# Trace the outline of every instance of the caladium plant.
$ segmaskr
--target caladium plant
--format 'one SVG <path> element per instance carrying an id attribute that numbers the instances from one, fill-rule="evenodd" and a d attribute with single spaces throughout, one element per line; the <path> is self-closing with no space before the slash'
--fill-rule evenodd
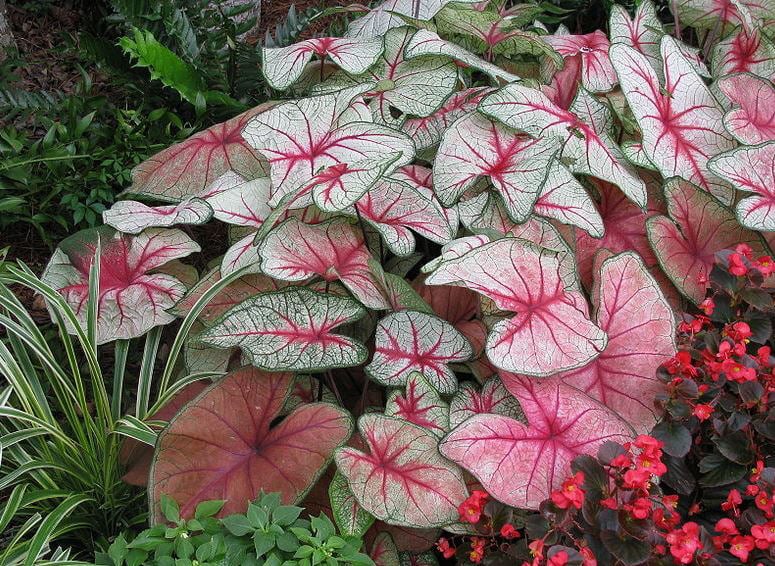
<path id="1" fill-rule="evenodd" d="M 775 237 L 773 59 L 767 13 L 760 2 L 675 1 L 679 26 L 700 25 L 702 45 L 687 45 L 662 26 L 650 1 L 644 0 L 632 15 L 619 5 L 611 12 L 610 33 L 549 32 L 535 20 L 541 5 L 433 0 L 387 0 L 351 23 L 347 38 L 313 38 L 262 52 L 267 82 L 291 98 L 257 107 L 171 147 L 136 168 L 127 199 L 104 213 L 105 227 L 63 241 L 46 269 L 45 279 L 76 307 L 78 318 L 65 324 L 95 326 L 100 342 L 134 338 L 181 317 L 181 337 L 171 345 L 164 380 L 191 380 L 202 371 L 216 383 L 169 404 L 178 414 L 158 413 L 172 422 L 158 437 L 149 481 L 154 517 L 161 494 L 174 496 L 187 516 L 205 499 L 223 498 L 228 512 L 243 512 L 260 491 L 279 491 L 287 503 L 303 500 L 332 515 L 343 531 L 366 537 L 376 563 L 426 563 L 440 529 L 465 533 L 457 507 L 484 489 L 500 505 L 534 509 L 570 474 L 570 462 L 610 441 L 625 443 L 650 429 L 661 416 L 652 398 L 665 395 L 655 369 L 674 354 L 675 311 L 707 304 L 706 285 L 716 252 L 742 243 L 751 257 L 768 254 Z M 82 312 L 95 256 L 100 258 L 98 312 Z M 201 249 L 183 230 L 208 236 L 196 268 L 177 261 Z M 216 225 L 228 225 L 228 237 L 210 237 L 207 229 Z"/>

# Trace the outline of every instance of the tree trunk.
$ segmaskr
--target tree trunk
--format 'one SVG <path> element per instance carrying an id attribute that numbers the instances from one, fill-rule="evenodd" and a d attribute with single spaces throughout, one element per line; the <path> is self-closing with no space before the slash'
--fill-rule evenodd
<path id="1" fill-rule="evenodd" d="M 15 47 L 15 43 L 8 20 L 7 15 L 6 0 L 0 0 L 0 61 L 5 59 L 7 51 Z"/>

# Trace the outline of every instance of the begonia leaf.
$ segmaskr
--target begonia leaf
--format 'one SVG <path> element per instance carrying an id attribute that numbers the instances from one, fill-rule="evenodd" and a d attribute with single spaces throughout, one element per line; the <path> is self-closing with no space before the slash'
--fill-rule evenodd
<path id="1" fill-rule="evenodd" d="M 86 327 L 89 275 L 99 242 L 100 248 L 100 270 L 96 328 L 97 343 L 101 344 L 118 339 L 128 339 L 141 336 L 153 327 L 171 323 L 175 317 L 167 312 L 183 297 L 187 289 L 177 278 L 167 274 L 153 272 L 168 262 L 199 251 L 199 246 L 184 233 L 176 229 L 150 228 L 135 236 L 122 235 L 107 226 L 82 231 L 62 241 L 43 272 L 42 280 L 59 292 L 73 309 L 82 327 Z"/>
<path id="2" fill-rule="evenodd" d="M 348 440 L 353 430 L 351 417 L 344 409 L 325 403 L 302 405 L 278 423 L 274 422 L 282 408 L 292 383 L 292 375 L 285 373 L 265 373 L 250 367 L 233 372 L 209 388 L 181 411 L 159 437 L 149 485 L 149 497 L 154 506 L 152 515 L 156 521 L 160 520 L 158 501 L 163 494 L 173 498 L 180 504 L 180 513 L 183 518 L 190 518 L 201 501 L 218 499 L 226 501 L 219 515 L 245 512 L 248 504 L 262 492 L 279 492 L 283 504 L 298 503 L 328 466 L 334 451 Z"/>
<path id="3" fill-rule="evenodd" d="M 606 334 L 588 319 L 585 299 L 576 291 L 567 288 L 562 278 L 560 261 L 556 252 L 541 248 L 518 238 L 504 238 L 475 248 L 459 257 L 447 259 L 442 256 L 440 264 L 426 280 L 427 285 L 444 284 L 464 286 L 490 298 L 499 309 L 516 313 L 513 317 L 498 321 L 492 326 L 487 341 L 487 355 L 492 363 L 505 370 L 541 377 L 582 366 L 597 356 L 607 343 Z"/>
<path id="4" fill-rule="evenodd" d="M 470 345 L 463 335 L 449 323 L 432 315 L 411 311 L 400 311 L 389 315 L 379 321 L 376 331 L 374 357 L 365 370 L 371 378 L 384 385 L 393 387 L 404 386 L 413 372 L 420 372 L 440 393 L 451 394 L 457 389 L 457 379 L 447 364 L 468 360 L 473 353 Z"/>
<path id="5" fill-rule="evenodd" d="M 346 478 L 338 471 L 331 481 L 328 491 L 333 516 L 340 533 L 349 536 L 362 537 L 375 521 L 374 517 L 365 511 L 358 502 L 350 489 Z"/>
<path id="6" fill-rule="evenodd" d="M 522 422 L 526 422 L 523 411 L 516 398 L 510 394 L 503 384 L 499 377 L 492 377 L 486 381 L 480 390 L 470 382 L 463 383 L 450 402 L 449 411 L 449 424 L 451 429 L 455 429 L 468 419 L 478 414 L 495 414 L 505 416 Z"/>
<path id="7" fill-rule="evenodd" d="M 754 145 L 775 139 L 775 85 L 770 81 L 746 73 L 726 76 L 718 80 L 718 85 L 721 90 L 735 107 L 724 115 L 724 124 L 728 131 L 744 144 Z"/>
<path id="8" fill-rule="evenodd" d="M 335 458 L 339 471 L 345 476 L 354 495 L 364 509 L 379 519 L 391 524 L 421 528 L 441 526 L 455 521 L 458 516 L 457 507 L 467 496 L 467 489 L 460 470 L 438 453 L 438 439 L 432 432 L 403 420 L 372 413 L 361 416 L 357 426 L 368 447 L 368 453 L 349 447 L 337 449 Z"/>
<path id="9" fill-rule="evenodd" d="M 632 430 L 608 408 L 556 380 L 534 380 L 503 373 L 504 383 L 522 406 L 529 425 L 503 415 L 480 414 L 471 417 L 445 437 L 440 446 L 441 453 L 473 474 L 492 497 L 508 505 L 520 508 L 535 509 L 571 474 L 570 462 L 580 454 L 594 454 L 605 441 L 624 443 L 632 439 Z"/>
<path id="10" fill-rule="evenodd" d="M 201 342 L 220 348 L 240 347 L 253 365 L 268 371 L 309 371 L 358 365 L 366 358 L 366 350 L 363 345 L 352 339 L 333 332 L 336 327 L 361 318 L 364 313 L 362 307 L 350 299 L 315 292 L 304 288 L 292 287 L 280 291 L 255 295 L 229 310 L 201 335 Z"/>
<path id="11" fill-rule="evenodd" d="M 188 224 L 192 225 L 203 224 L 213 216 L 213 210 L 207 202 L 198 198 L 188 198 L 175 205 L 152 207 L 137 201 L 127 200 L 119 201 L 103 212 L 103 222 L 121 232 L 131 234 L 138 234 L 147 228 L 160 228 L 169 227 L 179 224 Z"/>
<path id="12" fill-rule="evenodd" d="M 385 409 L 385 415 L 402 419 L 427 429 L 434 433 L 437 437 L 442 437 L 449 429 L 449 405 L 443 401 L 435 388 L 420 373 L 414 372 L 407 378 L 405 391 L 395 390 L 388 398 Z"/>
<path id="13" fill-rule="evenodd" d="M 546 42 L 564 58 L 576 56 L 580 56 L 582 69 L 581 78 L 583 86 L 592 92 L 605 92 L 610 90 L 618 83 L 617 78 L 608 55 L 608 51 L 610 44 L 608 39 L 602 31 L 597 30 L 592 33 L 584 35 L 574 35 L 570 34 L 542 36 L 542 39 Z"/>

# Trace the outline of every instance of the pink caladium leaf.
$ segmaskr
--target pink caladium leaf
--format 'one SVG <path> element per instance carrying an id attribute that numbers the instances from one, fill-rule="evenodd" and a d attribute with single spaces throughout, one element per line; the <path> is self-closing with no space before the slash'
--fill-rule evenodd
<path id="1" fill-rule="evenodd" d="M 308 225 L 295 218 L 290 218 L 272 230 L 259 246 L 258 251 L 262 259 L 261 269 L 264 274 L 283 281 L 303 281 L 315 276 L 331 281 L 339 280 L 367 307 L 377 309 L 390 308 L 378 279 L 370 268 L 369 262 L 372 258 L 364 241 L 362 232 L 345 219 L 335 218 L 317 225 Z"/>
<path id="2" fill-rule="evenodd" d="M 405 392 L 399 390 L 392 392 L 386 404 L 385 415 L 399 418 L 428 429 L 440 438 L 449 430 L 449 406 L 443 401 L 435 388 L 423 377 L 421 373 L 415 372 L 407 378 Z"/>
<path id="3" fill-rule="evenodd" d="M 478 70 L 494 79 L 509 82 L 519 80 L 519 77 L 502 69 L 496 65 L 485 61 L 461 47 L 438 36 L 435 32 L 425 29 L 419 29 L 405 47 L 405 58 L 410 59 L 420 56 L 426 56 L 441 55 L 452 58 L 468 67 Z"/>
<path id="4" fill-rule="evenodd" d="M 362 93 L 370 85 L 362 85 L 333 94 L 328 94 L 282 103 L 252 119 L 244 129 L 243 134 L 248 143 L 269 160 L 272 193 L 269 205 L 275 207 L 282 198 L 303 188 L 320 170 L 336 165 L 358 163 L 373 159 L 378 167 L 386 155 L 396 153 L 401 156 L 391 165 L 394 169 L 406 164 L 414 157 L 413 141 L 404 134 L 381 125 L 365 122 L 340 123 L 340 118 L 355 96 Z"/>
<path id="5" fill-rule="evenodd" d="M 629 16 L 625 7 L 617 4 L 611 7 L 610 26 L 610 37 L 611 43 L 622 43 L 635 49 L 644 55 L 648 60 L 651 66 L 659 76 L 662 72 L 662 62 L 660 52 L 660 41 L 664 33 L 661 22 L 658 17 L 654 5 L 650 0 L 646 0 L 638 5 L 633 18 Z"/>
<path id="6" fill-rule="evenodd" d="M 351 22 L 349 26 L 347 35 L 353 37 L 372 37 L 381 36 L 390 29 L 406 25 L 401 15 L 420 21 L 427 21 L 431 19 L 447 4 L 453 0 L 385 0 L 364 16 Z M 461 0 L 468 3 L 476 0 Z"/>
<path id="7" fill-rule="evenodd" d="M 207 202 L 198 198 L 188 198 L 175 205 L 151 207 L 137 201 L 125 200 L 117 202 L 103 213 L 103 222 L 121 232 L 131 234 L 138 234 L 147 228 L 156 228 L 169 227 L 180 224 L 198 225 L 207 222 L 213 216 L 213 210 Z"/>
<path id="8" fill-rule="evenodd" d="M 434 388 L 444 394 L 452 394 L 457 388 L 457 378 L 447 364 L 469 360 L 473 353 L 470 345 L 463 335 L 449 323 L 435 316 L 419 312 L 409 311 L 402 311 L 391 314 L 380 320 L 377 326 L 375 338 L 375 349 L 372 361 L 365 369 L 370 377 L 381 384 L 393 387 L 404 386 L 413 372 L 420 372 Z"/>
<path id="9" fill-rule="evenodd" d="M 485 382 L 480 391 L 476 386 L 469 382 L 463 384 L 450 402 L 449 415 L 450 429 L 455 429 L 468 419 L 478 414 L 495 414 L 505 416 L 526 423 L 523 411 L 517 399 L 508 392 L 499 377 L 492 377 Z"/>
<path id="10" fill-rule="evenodd" d="M 375 518 L 363 509 L 358 502 L 350 489 L 346 479 L 340 472 L 336 472 L 329 485 L 328 493 L 330 499 L 332 514 L 340 533 L 349 536 L 362 537 L 374 522 Z"/>
<path id="11" fill-rule="evenodd" d="M 132 185 L 126 192 L 132 195 L 141 195 L 173 202 L 199 195 L 216 179 L 230 170 L 248 179 L 266 176 L 268 169 L 266 160 L 243 139 L 242 132 L 246 124 L 254 117 L 269 109 L 275 103 L 268 103 L 247 111 L 223 123 L 213 126 L 161 151 L 139 165 L 132 172 Z"/>
<path id="12" fill-rule="evenodd" d="M 485 98 L 480 105 L 481 111 L 520 131 L 524 131 L 533 137 L 552 136 L 560 139 L 562 147 L 562 160 L 569 163 L 572 172 L 590 175 L 617 184 L 632 201 L 643 207 L 646 202 L 646 188 L 635 171 L 625 160 L 607 131 L 595 129 L 596 124 L 583 121 L 574 113 L 556 106 L 541 91 L 518 84 L 510 84 Z M 583 101 L 593 108 L 598 104 L 588 93 Z M 598 112 L 600 108 L 595 108 L 594 113 Z"/>
<path id="13" fill-rule="evenodd" d="M 718 81 L 718 85 L 721 90 L 735 107 L 724 116 L 724 124 L 729 132 L 744 144 L 754 145 L 775 139 L 775 85 L 770 81 L 751 74 L 743 73 L 723 77 Z"/>
<path id="14" fill-rule="evenodd" d="M 360 319 L 364 313 L 362 307 L 350 299 L 316 292 L 300 287 L 291 287 L 280 291 L 255 295 L 229 310 L 199 337 L 204 344 L 220 348 L 240 347 L 252 365 L 268 371 L 311 371 L 358 365 L 364 361 L 367 353 L 365 347 L 355 340 L 332 332 L 336 327 Z"/>
<path id="15" fill-rule="evenodd" d="M 287 89 L 300 78 L 314 55 L 322 59 L 327 57 L 341 69 L 351 74 L 361 74 L 377 61 L 384 49 L 382 38 L 347 38 L 321 37 L 302 41 L 286 47 L 270 48 L 262 48 L 262 70 L 269 85 L 273 88 L 281 90 Z"/>
<path id="16" fill-rule="evenodd" d="M 710 192 L 723 202 L 730 203 L 732 192 L 728 184 L 708 170 L 707 163 L 709 158 L 733 147 L 736 143 L 723 127 L 723 111 L 700 77 L 696 73 L 684 56 L 673 38 L 664 35 L 661 44 L 661 53 L 664 64 L 665 83 L 663 88 L 644 55 L 629 46 L 616 44 L 611 47 L 611 58 L 620 78 L 622 89 L 642 132 L 644 148 L 649 159 L 665 177 L 679 176 Z"/>
<path id="17" fill-rule="evenodd" d="M 520 402 L 528 421 L 528 425 L 503 415 L 475 415 L 453 430 L 440 444 L 441 453 L 473 474 L 493 497 L 508 505 L 520 508 L 536 509 L 569 474 L 571 461 L 580 454 L 595 454 L 602 443 L 609 441 L 622 443 L 632 440 L 633 433 L 629 426 L 605 406 L 554 379 L 538 381 L 504 373 L 504 383 Z"/>
<path id="18" fill-rule="evenodd" d="M 748 196 L 737 203 L 736 210 L 739 221 L 748 228 L 763 231 L 775 231 L 775 141 L 769 141 L 760 145 L 741 147 L 717 156 L 710 161 L 709 166 L 711 170 L 728 181 L 739 190 L 754 193 L 754 196 Z"/>
<path id="19" fill-rule="evenodd" d="M 672 179 L 664 187 L 669 216 L 654 216 L 647 221 L 648 238 L 663 270 L 680 292 L 696 304 L 700 303 L 706 296 L 706 279 L 710 274 L 716 252 L 733 247 L 739 243 L 747 243 L 758 253 L 764 251 L 759 237 L 739 224 L 733 212 L 696 187 L 682 180 Z"/>
<path id="20" fill-rule="evenodd" d="M 549 83 L 541 86 L 541 91 L 545 93 L 552 103 L 563 109 L 568 109 L 576 97 L 581 80 L 581 60 L 580 55 L 566 58 L 563 68 L 554 73 Z"/>
<path id="21" fill-rule="evenodd" d="M 657 422 L 659 414 L 654 407 L 654 400 L 665 388 L 657 376 L 657 368 L 676 353 L 674 315 L 658 284 L 649 273 L 642 260 L 632 252 L 625 252 L 604 261 L 596 279 L 593 294 L 596 322 L 609 336 L 608 344 L 599 357 L 585 367 L 560 375 L 565 383 L 582 391 L 605 405 L 628 422 L 637 433 L 647 434 Z"/>
<path id="22" fill-rule="evenodd" d="M 287 414 L 302 405 L 318 401 L 322 401 L 336 404 L 336 398 L 331 390 L 322 385 L 321 381 L 309 375 L 297 375 L 294 378 L 293 384 L 282 410 L 282 414 Z"/>
<path id="23" fill-rule="evenodd" d="M 396 180 L 389 179 L 379 182 L 356 203 L 355 208 L 362 219 L 374 226 L 384 239 L 389 249 L 398 256 L 410 255 L 415 250 L 415 240 L 413 231 L 436 243 L 444 244 L 455 238 L 457 226 L 451 227 L 445 210 L 435 198 L 432 191 L 421 192 L 406 183 Z"/>
<path id="24" fill-rule="evenodd" d="M 376 566 L 396 566 L 399 562 L 399 554 L 392 536 L 387 532 L 382 531 L 376 536 L 369 552 L 369 556 L 374 562 Z"/>
<path id="25" fill-rule="evenodd" d="M 339 471 L 345 476 L 354 495 L 364 509 L 379 519 L 391 524 L 420 528 L 439 527 L 455 521 L 458 516 L 457 507 L 467 496 L 467 489 L 459 468 L 441 456 L 438 450 L 438 439 L 432 432 L 403 420 L 372 413 L 361 416 L 357 426 L 368 447 L 368 453 L 349 447 L 340 448 L 336 451 L 335 458 Z"/>
<path id="26" fill-rule="evenodd" d="M 598 30 L 592 33 L 584 35 L 570 35 L 572 34 L 542 36 L 542 39 L 555 49 L 564 58 L 580 56 L 582 68 L 581 78 L 583 86 L 592 92 L 606 92 L 612 90 L 617 83 L 617 77 L 609 59 L 608 52 L 610 44 L 608 39 L 602 31 Z"/>
<path id="27" fill-rule="evenodd" d="M 175 276 L 154 272 L 170 261 L 200 251 L 199 246 L 184 233 L 175 229 L 150 228 L 135 236 L 122 235 L 107 226 L 82 231 L 62 241 L 46 267 L 41 279 L 59 292 L 73 309 L 82 327 L 86 327 L 87 303 L 89 292 L 89 275 L 99 242 L 101 248 L 100 261 L 99 296 L 97 311 L 97 343 L 101 344 L 118 339 L 128 339 L 141 336 L 154 327 L 170 323 L 176 318 L 167 312 L 183 297 L 187 288 Z"/>
<path id="28" fill-rule="evenodd" d="M 485 87 L 475 87 L 456 92 L 444 101 L 443 105 L 427 117 L 415 117 L 407 119 L 402 126 L 402 130 L 412 137 L 418 151 L 432 147 L 440 142 L 445 131 L 451 124 L 464 115 L 474 112 L 483 96 L 491 90 Z"/>
<path id="29" fill-rule="evenodd" d="M 449 206 L 453 204 L 482 177 L 487 177 L 503 198 L 510 216 L 517 222 L 524 221 L 529 215 L 549 172 L 549 167 L 559 149 L 558 143 L 550 138 L 537 140 L 518 134 L 479 114 L 470 114 L 459 119 L 445 132 L 437 154 L 433 170 L 435 190 L 443 205 Z"/>
<path id="30" fill-rule="evenodd" d="M 286 373 L 264 373 L 253 368 L 243 368 L 228 375 L 186 406 L 171 422 L 158 439 L 149 486 L 149 498 L 154 504 L 152 515 L 156 521 L 160 520 L 158 501 L 161 495 L 167 495 L 179 502 L 181 517 L 189 519 L 200 501 L 217 499 L 226 501 L 219 515 L 243 513 L 260 492 L 279 492 L 284 503 L 289 504 L 299 502 L 328 466 L 334 451 L 349 439 L 353 430 L 351 417 L 344 409 L 325 403 L 303 405 L 272 427 L 289 392 L 292 376 Z"/>
<path id="31" fill-rule="evenodd" d="M 753 24 L 772 19 L 775 7 L 771 0 L 677 0 L 670 9 L 677 10 L 681 25 L 716 30 L 721 33 L 742 24 L 750 28 Z"/>
<path id="32" fill-rule="evenodd" d="M 447 284 L 464 286 L 490 298 L 499 309 L 516 313 L 513 317 L 495 323 L 489 332 L 486 351 L 491 362 L 500 368 L 528 375 L 543 377 L 562 371 L 582 366 L 594 359 L 607 343 L 606 334 L 589 320 L 585 299 L 577 291 L 567 288 L 561 274 L 561 265 L 556 253 L 516 238 L 505 238 L 478 247 L 460 257 L 449 259 L 442 257 L 441 263 L 426 280 L 427 285 Z"/>
<path id="33" fill-rule="evenodd" d="M 748 30 L 744 28 L 740 28 L 714 46 L 712 58 L 712 67 L 715 76 L 720 77 L 733 73 L 748 72 L 769 79 L 775 77 L 775 46 L 771 40 L 757 29 Z"/>
<path id="34" fill-rule="evenodd" d="M 417 292 L 428 304 L 436 314 L 454 326 L 471 321 L 478 316 L 479 308 L 479 295 L 469 289 L 448 285 L 429 286 L 420 281 L 416 281 L 413 285 Z"/>
<path id="35" fill-rule="evenodd" d="M 578 288 L 578 276 L 574 253 L 572 249 L 557 229 L 548 221 L 534 217 L 525 222 L 510 229 L 508 235 L 528 241 L 540 247 L 556 253 L 560 268 L 560 275 L 567 288 Z"/>

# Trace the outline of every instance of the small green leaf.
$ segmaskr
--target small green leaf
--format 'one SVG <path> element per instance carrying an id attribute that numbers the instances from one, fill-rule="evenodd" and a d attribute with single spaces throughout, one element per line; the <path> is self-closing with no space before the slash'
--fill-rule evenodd
<path id="1" fill-rule="evenodd" d="M 214 516 L 223 508 L 225 501 L 221 500 L 213 500 L 211 501 L 204 501 L 198 504 L 195 510 L 195 519 L 201 519 Z"/>

